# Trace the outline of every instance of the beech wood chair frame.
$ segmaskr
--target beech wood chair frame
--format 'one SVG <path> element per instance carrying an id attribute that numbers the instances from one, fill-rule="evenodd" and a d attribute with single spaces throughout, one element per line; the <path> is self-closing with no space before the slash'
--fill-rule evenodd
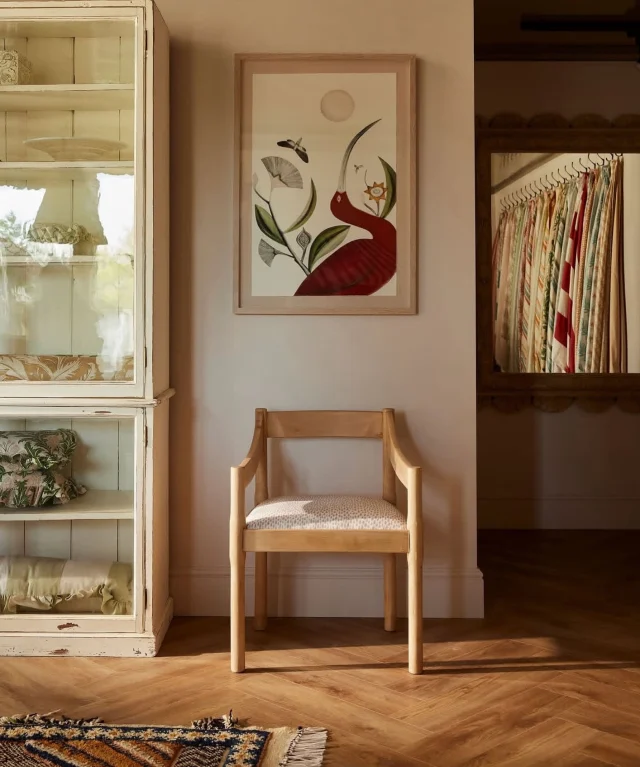
<path id="1" fill-rule="evenodd" d="M 253 439 L 247 456 L 241 464 L 231 469 L 230 561 L 231 573 L 231 671 L 237 673 L 245 670 L 245 561 L 247 552 L 255 552 L 255 600 L 254 623 L 256 630 L 265 630 L 267 622 L 267 560 L 269 552 L 336 552 L 380 553 L 384 555 L 384 627 L 387 632 L 396 629 L 396 554 L 406 554 L 408 562 L 408 619 L 409 673 L 421 674 L 423 669 L 422 572 L 423 553 L 421 468 L 411 464 L 400 449 L 396 435 L 394 411 L 269 411 L 257 408 Z M 267 444 L 268 438 L 361 438 L 380 439 L 383 443 L 383 499 L 396 505 L 396 478 L 407 488 L 407 528 L 399 530 L 249 530 L 246 525 L 245 490 L 255 477 L 255 506 L 269 499 Z"/>

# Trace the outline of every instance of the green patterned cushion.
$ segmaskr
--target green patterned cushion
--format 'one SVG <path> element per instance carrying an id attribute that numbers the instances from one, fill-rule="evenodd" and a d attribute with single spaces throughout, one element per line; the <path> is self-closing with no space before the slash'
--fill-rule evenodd
<path id="1" fill-rule="evenodd" d="M 43 470 L 6 469 L 0 464 L 0 506 L 15 508 L 22 508 L 64 504 L 86 492 L 85 488 L 72 478 L 67 477 L 55 469 Z"/>
<path id="2" fill-rule="evenodd" d="M 77 444 L 77 437 L 74 431 L 62 428 L 55 430 L 29 431 L 0 431 L 0 465 L 6 470 L 26 470 L 59 468 L 69 463 Z"/>

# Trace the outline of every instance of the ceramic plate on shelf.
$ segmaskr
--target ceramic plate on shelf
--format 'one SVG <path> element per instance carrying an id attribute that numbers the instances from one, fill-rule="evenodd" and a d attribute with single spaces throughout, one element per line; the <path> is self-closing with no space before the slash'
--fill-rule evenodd
<path id="1" fill-rule="evenodd" d="M 69 137 L 43 137 L 25 140 L 24 144 L 29 147 L 46 153 L 55 161 L 96 161 L 102 159 L 105 155 L 125 149 L 126 145 L 117 141 L 95 138 Z"/>

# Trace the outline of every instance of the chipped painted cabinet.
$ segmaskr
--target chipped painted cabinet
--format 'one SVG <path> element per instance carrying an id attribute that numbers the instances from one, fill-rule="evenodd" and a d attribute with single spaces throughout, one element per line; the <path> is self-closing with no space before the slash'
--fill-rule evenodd
<path id="1" fill-rule="evenodd" d="M 0 2 L 0 654 L 149 656 L 156 653 L 173 614 L 168 587 L 168 431 L 170 390 L 168 341 L 169 242 L 168 219 L 169 42 L 166 26 L 151 0 L 46 0 L 42 2 Z"/>

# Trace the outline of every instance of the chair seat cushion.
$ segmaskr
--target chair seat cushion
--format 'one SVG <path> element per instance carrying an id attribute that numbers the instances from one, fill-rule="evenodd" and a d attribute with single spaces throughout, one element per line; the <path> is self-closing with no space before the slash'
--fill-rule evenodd
<path id="1" fill-rule="evenodd" d="M 357 496 L 339 496 L 335 495 L 323 496 L 304 495 L 270 499 L 254 508 L 247 517 L 247 528 L 257 530 L 301 530 L 305 529 L 318 530 L 399 530 L 406 529 L 406 520 L 403 514 L 392 504 L 380 498 Z"/>

